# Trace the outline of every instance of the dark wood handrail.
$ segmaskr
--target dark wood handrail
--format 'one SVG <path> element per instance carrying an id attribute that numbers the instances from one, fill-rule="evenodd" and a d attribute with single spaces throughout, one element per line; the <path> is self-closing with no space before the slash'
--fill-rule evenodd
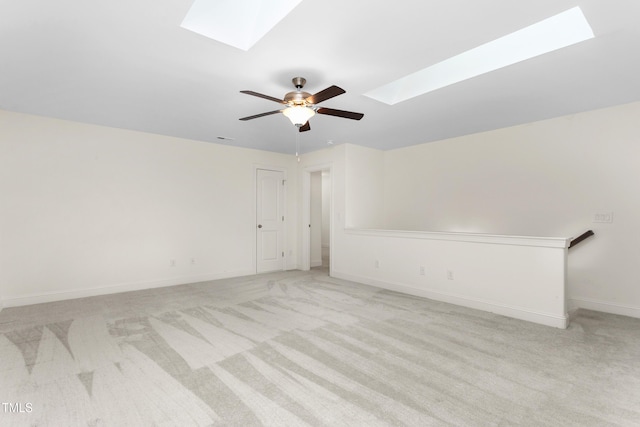
<path id="1" fill-rule="evenodd" d="M 568 247 L 569 249 L 581 242 L 587 238 L 594 235 L 595 234 L 592 230 L 588 230 L 579 236 L 571 240 L 571 241 Z"/>

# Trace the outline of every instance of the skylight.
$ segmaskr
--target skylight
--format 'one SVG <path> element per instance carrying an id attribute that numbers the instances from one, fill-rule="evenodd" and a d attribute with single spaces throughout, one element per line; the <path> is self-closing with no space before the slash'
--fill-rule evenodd
<path id="1" fill-rule="evenodd" d="M 595 34 L 578 6 L 525 28 L 482 45 L 368 92 L 365 95 L 376 100 L 391 105 L 513 64 L 593 38 Z"/>
<path id="2" fill-rule="evenodd" d="M 195 0 L 183 21 L 181 27 L 218 41 L 246 51 L 248 50 L 299 4 L 303 0 Z"/>

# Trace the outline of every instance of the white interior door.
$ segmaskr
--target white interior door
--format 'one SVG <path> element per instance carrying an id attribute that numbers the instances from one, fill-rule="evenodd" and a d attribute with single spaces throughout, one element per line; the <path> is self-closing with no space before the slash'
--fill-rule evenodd
<path id="1" fill-rule="evenodd" d="M 279 270 L 283 270 L 284 264 L 283 236 L 284 226 L 283 201 L 284 173 L 280 171 L 257 169 L 257 199 L 256 203 L 257 209 L 256 219 L 257 235 L 257 255 L 256 272 L 260 273 Z"/>

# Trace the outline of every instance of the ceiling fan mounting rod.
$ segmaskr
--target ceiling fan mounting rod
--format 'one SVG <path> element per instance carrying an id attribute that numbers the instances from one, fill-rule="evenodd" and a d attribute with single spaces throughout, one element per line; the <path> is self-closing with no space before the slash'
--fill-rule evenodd
<path id="1" fill-rule="evenodd" d="M 304 86 L 306 83 L 306 79 L 302 77 L 294 77 L 292 80 L 293 85 L 299 90 L 301 90 Z"/>

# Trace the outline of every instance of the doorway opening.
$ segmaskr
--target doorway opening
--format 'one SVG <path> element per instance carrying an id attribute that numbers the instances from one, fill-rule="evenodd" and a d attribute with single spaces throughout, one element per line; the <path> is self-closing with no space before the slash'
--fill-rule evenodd
<path id="1" fill-rule="evenodd" d="M 305 169 L 303 176 L 303 225 L 305 229 L 303 233 L 302 252 L 302 270 L 308 270 L 312 268 L 326 268 L 330 276 L 331 268 L 331 238 L 332 234 L 331 219 L 331 196 L 332 192 L 331 169 L 329 165 Z"/>

